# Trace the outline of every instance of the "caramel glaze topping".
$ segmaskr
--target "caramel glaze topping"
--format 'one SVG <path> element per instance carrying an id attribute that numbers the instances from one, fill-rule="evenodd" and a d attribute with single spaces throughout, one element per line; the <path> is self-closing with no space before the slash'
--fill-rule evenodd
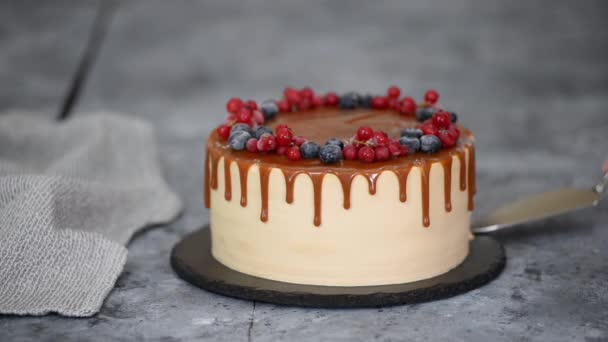
<path id="1" fill-rule="evenodd" d="M 458 157 L 460 168 L 460 191 L 468 190 L 468 210 L 473 210 L 473 196 L 475 192 L 475 154 L 471 133 L 460 126 L 462 134 L 458 146 L 432 154 L 423 154 L 419 153 L 406 157 L 368 164 L 358 161 L 346 161 L 333 165 L 322 164 L 318 159 L 291 162 L 283 156 L 271 154 L 254 154 L 244 151 L 233 151 L 220 141 L 219 137 L 215 131 L 209 136 L 205 166 L 205 206 L 210 208 L 210 189 L 218 189 L 218 164 L 220 159 L 224 157 L 224 179 L 225 189 L 224 198 L 229 202 L 232 198 L 231 172 L 230 165 L 235 162 L 239 171 L 241 194 L 240 203 L 244 208 L 247 204 L 247 180 L 249 168 L 256 163 L 259 167 L 261 194 L 261 207 L 260 219 L 265 223 L 268 219 L 268 198 L 269 176 L 272 169 L 277 168 L 283 172 L 286 185 L 286 203 L 293 203 L 295 178 L 301 174 L 305 174 L 312 180 L 314 197 L 314 226 L 321 226 L 321 212 L 322 184 L 324 175 L 333 173 L 339 180 L 343 190 L 343 208 L 350 209 L 352 180 L 359 174 L 367 179 L 369 194 L 375 194 L 378 177 L 382 172 L 391 171 L 397 176 L 399 185 L 399 200 L 405 203 L 407 199 L 407 179 L 412 167 L 420 167 L 421 173 L 422 215 L 424 228 L 430 226 L 429 210 L 430 170 L 433 164 L 438 162 L 442 165 L 444 173 L 444 192 L 445 210 L 449 212 L 452 208 L 451 199 L 452 169 L 453 157 Z M 270 127 L 282 123 L 288 124 L 295 133 L 321 143 L 332 137 L 351 138 L 346 134 L 354 134 L 359 126 L 365 125 L 385 131 L 391 136 L 396 137 L 402 128 L 416 125 L 415 120 L 408 118 L 404 118 L 397 113 L 371 110 L 358 110 L 346 112 L 335 109 L 324 108 L 304 113 L 282 113 Z M 468 163 L 465 163 L 465 150 L 469 152 Z"/>

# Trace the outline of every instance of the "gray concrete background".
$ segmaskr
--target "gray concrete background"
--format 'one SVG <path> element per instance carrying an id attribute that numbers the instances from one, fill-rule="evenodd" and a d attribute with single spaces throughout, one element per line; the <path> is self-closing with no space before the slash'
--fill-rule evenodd
<path id="1" fill-rule="evenodd" d="M 198 289 L 176 278 L 169 266 L 169 250 L 180 238 L 209 221 L 202 201 L 204 136 L 223 118 L 225 101 L 233 95 L 260 100 L 279 95 L 284 85 L 309 86 L 321 90 L 366 90 L 380 92 L 393 83 L 419 98 L 427 87 L 439 89 L 443 103 L 460 113 L 461 121 L 476 133 L 478 144 L 478 213 L 525 194 L 566 186 L 591 186 L 599 176 L 599 165 L 608 154 L 608 1 L 386 1 L 189 1 L 134 0 L 119 3 L 108 27 L 108 33 L 73 115 L 92 110 L 114 110 L 145 118 L 157 127 L 162 161 L 168 181 L 185 201 L 186 211 L 177 222 L 142 233 L 131 241 L 126 269 L 98 316 L 86 319 L 0 316 L 0 341 L 135 340 L 182 341 L 198 340 L 255 341 L 294 340 L 369 341 L 424 341 L 428 340 L 475 341 L 608 341 L 608 205 L 529 225 L 496 235 L 505 244 L 509 261 L 503 275 L 487 286 L 453 298 L 425 304 L 378 309 L 324 310 L 284 307 L 225 298 Z M 0 3 L 0 75 L 5 84 L 0 90 L 0 108 L 21 107 L 56 113 L 83 50 L 96 12 L 97 1 L 25 2 Z"/>

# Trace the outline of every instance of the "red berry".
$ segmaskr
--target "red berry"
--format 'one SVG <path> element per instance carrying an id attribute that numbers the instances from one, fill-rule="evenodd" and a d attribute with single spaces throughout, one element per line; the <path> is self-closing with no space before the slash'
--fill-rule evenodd
<path id="1" fill-rule="evenodd" d="M 447 130 L 443 129 L 439 131 L 438 137 L 442 144 L 443 149 L 444 148 L 448 148 L 452 147 L 456 145 L 457 139 Z"/>
<path id="2" fill-rule="evenodd" d="M 296 105 L 299 111 L 304 111 L 308 110 L 312 108 L 312 104 L 311 100 L 307 98 L 304 98 L 300 100 L 300 102 Z"/>
<path id="3" fill-rule="evenodd" d="M 460 135 L 460 131 L 456 125 L 455 124 L 451 124 L 448 128 L 448 130 L 457 140 Z"/>
<path id="4" fill-rule="evenodd" d="M 426 92 L 424 96 L 425 101 L 429 104 L 434 104 L 438 101 L 439 97 L 439 95 L 437 91 L 431 89 Z"/>
<path id="5" fill-rule="evenodd" d="M 434 135 L 438 135 L 439 131 L 439 129 L 433 125 L 431 121 L 429 120 L 427 120 L 419 127 L 423 132 L 425 135 L 429 134 Z"/>
<path id="6" fill-rule="evenodd" d="M 289 127 L 285 124 L 280 124 L 275 127 L 275 133 L 283 129 L 289 129 Z"/>
<path id="7" fill-rule="evenodd" d="M 377 131 L 373 133 L 373 139 L 376 147 L 377 146 L 385 146 L 388 144 L 389 140 L 388 136 L 384 132 L 380 131 Z"/>
<path id="8" fill-rule="evenodd" d="M 312 100 L 314 94 L 313 90 L 309 87 L 306 87 L 300 90 L 300 94 L 301 98 L 305 99 Z"/>
<path id="9" fill-rule="evenodd" d="M 439 112 L 434 114 L 433 113 L 432 120 L 433 125 L 439 128 L 446 128 L 450 126 L 451 124 L 451 116 L 448 112 L 442 111 Z"/>
<path id="10" fill-rule="evenodd" d="M 390 153 L 389 149 L 385 146 L 380 146 L 382 147 L 377 147 L 375 151 L 375 159 L 378 161 L 384 161 L 389 159 L 390 157 Z"/>
<path id="11" fill-rule="evenodd" d="M 393 140 L 389 142 L 388 147 L 390 153 L 393 157 L 397 157 L 400 156 L 401 152 L 400 148 L 401 146 L 399 143 L 399 142 Z"/>
<path id="12" fill-rule="evenodd" d="M 409 148 L 406 146 L 400 145 L 400 156 L 407 156 L 409 153 Z"/>
<path id="13" fill-rule="evenodd" d="M 304 143 L 307 141 L 304 137 L 300 136 L 295 136 L 293 139 L 294 144 L 299 147 Z"/>
<path id="14" fill-rule="evenodd" d="M 220 125 L 217 129 L 217 131 L 219 135 L 223 140 L 227 140 L 230 134 L 231 128 L 230 126 L 223 124 L 224 125 Z"/>
<path id="15" fill-rule="evenodd" d="M 400 88 L 396 86 L 392 85 L 394 86 L 390 86 L 387 91 L 387 95 L 389 98 L 393 98 L 395 99 L 399 98 L 400 94 Z"/>
<path id="16" fill-rule="evenodd" d="M 365 141 L 366 140 L 359 140 L 357 136 L 358 135 L 354 135 L 350 140 L 353 145 L 358 149 L 364 146 L 366 146 Z"/>
<path id="17" fill-rule="evenodd" d="M 357 140 L 364 141 L 366 141 L 372 138 L 374 133 L 373 129 L 367 126 L 361 126 L 357 131 Z"/>
<path id="18" fill-rule="evenodd" d="M 374 161 L 375 157 L 375 150 L 370 147 L 365 146 L 365 147 L 360 148 L 358 152 L 358 158 L 363 161 L 366 162 L 370 163 Z"/>
<path id="19" fill-rule="evenodd" d="M 257 105 L 257 103 L 253 100 L 247 100 L 245 104 L 245 106 L 251 110 L 254 110 L 258 108 Z"/>
<path id="20" fill-rule="evenodd" d="M 294 105 L 300 102 L 301 98 L 300 94 L 296 89 L 292 88 L 287 88 L 284 90 L 284 94 L 285 98 L 290 105 Z"/>
<path id="21" fill-rule="evenodd" d="M 325 95 L 325 101 L 326 105 L 331 106 L 335 106 L 338 104 L 339 100 L 339 99 L 338 95 L 334 92 L 330 92 Z"/>
<path id="22" fill-rule="evenodd" d="M 296 161 L 301 159 L 301 155 L 299 147 L 295 146 L 293 146 L 288 148 L 287 149 L 285 153 L 285 154 L 288 159 L 292 161 Z"/>
<path id="23" fill-rule="evenodd" d="M 343 155 L 346 160 L 353 160 L 357 159 L 358 155 L 358 152 L 356 147 L 352 144 L 346 144 L 343 149 L 342 151 Z"/>
<path id="24" fill-rule="evenodd" d="M 247 141 L 246 146 L 246 150 L 250 152 L 257 152 L 258 150 L 257 146 L 258 140 L 255 138 L 251 138 Z"/>
<path id="25" fill-rule="evenodd" d="M 379 96 L 372 98 L 372 108 L 375 109 L 387 109 L 388 107 L 388 101 L 386 97 Z"/>
<path id="26" fill-rule="evenodd" d="M 394 98 L 390 98 L 389 100 L 388 98 L 388 107 L 393 110 L 399 110 L 400 105 L 398 99 Z"/>
<path id="27" fill-rule="evenodd" d="M 284 155 L 288 148 L 288 146 L 278 146 L 276 150 L 276 153 L 280 155 Z"/>
<path id="28" fill-rule="evenodd" d="M 291 108 L 291 107 L 287 101 L 288 100 L 281 100 L 277 102 L 277 106 L 280 112 L 289 112 Z"/>
<path id="29" fill-rule="evenodd" d="M 237 122 L 242 123 L 248 123 L 250 122 L 252 118 L 252 114 L 250 110 L 246 108 L 241 108 L 238 112 L 236 116 Z"/>
<path id="30" fill-rule="evenodd" d="M 252 116 L 253 120 L 256 124 L 260 125 L 264 124 L 265 119 L 264 118 L 263 114 L 258 110 L 253 110 L 252 112 Z"/>
<path id="31" fill-rule="evenodd" d="M 227 102 L 226 107 L 227 111 L 230 113 L 234 113 L 236 114 L 243 106 L 243 102 L 241 99 L 237 98 L 232 98 Z"/>
<path id="32" fill-rule="evenodd" d="M 257 143 L 257 148 L 259 151 L 266 152 L 272 151 L 276 149 L 277 147 L 277 142 L 275 137 L 267 133 L 264 133 L 260 138 Z"/>
<path id="33" fill-rule="evenodd" d="M 325 101 L 325 99 L 320 95 L 314 95 L 312 99 L 312 105 L 315 107 L 323 106 Z"/>
<path id="34" fill-rule="evenodd" d="M 413 98 L 409 97 L 405 97 L 401 102 L 400 107 L 400 112 L 403 114 L 410 115 L 414 115 L 416 112 L 416 104 Z"/>
<path id="35" fill-rule="evenodd" d="M 293 137 L 292 131 L 287 128 L 282 128 L 284 129 L 277 130 L 276 133 L 276 139 L 279 146 L 288 146 L 292 143 Z"/>

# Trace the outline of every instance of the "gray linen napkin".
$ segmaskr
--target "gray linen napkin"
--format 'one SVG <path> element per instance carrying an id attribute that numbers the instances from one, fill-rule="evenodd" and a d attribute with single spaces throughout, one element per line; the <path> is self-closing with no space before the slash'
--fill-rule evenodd
<path id="1" fill-rule="evenodd" d="M 90 316 L 98 312 L 105 298 L 113 287 L 124 266 L 127 254 L 126 243 L 137 230 L 148 225 L 167 222 L 174 218 L 181 209 L 180 201 L 161 177 L 153 131 L 149 125 L 139 120 L 109 113 L 79 115 L 60 124 L 42 116 L 22 113 L 0 114 L 0 314 L 39 315 L 55 312 L 67 316 Z"/>

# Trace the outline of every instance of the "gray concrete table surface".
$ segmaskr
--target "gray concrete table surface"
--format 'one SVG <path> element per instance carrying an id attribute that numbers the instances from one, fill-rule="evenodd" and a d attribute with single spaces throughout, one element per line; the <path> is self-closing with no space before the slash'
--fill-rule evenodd
<path id="1" fill-rule="evenodd" d="M 608 154 L 608 28 L 605 24 L 608 6 L 606 1 L 483 1 L 479 0 L 390 2 L 352 1 L 188 1 L 134 0 L 119 3 L 111 22 L 107 36 L 74 115 L 94 110 L 116 110 L 147 119 L 156 126 L 166 178 L 185 201 L 185 213 L 177 222 L 139 234 L 130 244 L 126 269 L 99 314 L 89 319 L 70 319 L 53 315 L 42 317 L 0 317 L 0 341 L 38 340 L 60 341 L 126 340 L 188 341 L 192 340 L 263 341 L 285 340 L 394 341 L 456 340 L 461 341 L 608 341 L 608 205 L 601 203 L 599 207 L 521 227 L 496 235 L 506 246 L 509 261 L 503 274 L 489 285 L 450 299 L 421 304 L 377 309 L 331 310 L 284 307 L 227 298 L 202 291 L 177 278 L 169 266 L 169 251 L 178 240 L 209 221 L 202 199 L 204 138 L 223 119 L 225 101 L 232 96 L 258 99 L 279 96 L 284 85 L 309 86 L 321 90 L 368 90 L 381 93 L 390 84 L 400 85 L 404 91 L 420 98 L 425 89 L 438 88 L 443 102 L 460 114 L 461 121 L 477 134 L 478 178 L 477 213 L 523 195 L 562 186 L 590 186 L 599 176 L 599 164 Z"/>

